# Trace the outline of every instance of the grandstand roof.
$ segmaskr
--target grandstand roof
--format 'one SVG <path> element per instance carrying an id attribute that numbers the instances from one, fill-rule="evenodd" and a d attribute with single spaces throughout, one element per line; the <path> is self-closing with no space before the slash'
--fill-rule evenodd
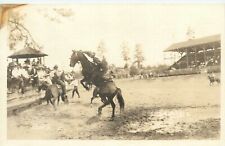
<path id="1" fill-rule="evenodd" d="M 175 43 L 170 46 L 166 49 L 163 51 L 166 52 L 172 51 L 175 52 L 179 51 L 183 52 L 181 51 L 186 51 L 186 49 L 190 49 L 197 48 L 207 47 L 208 48 L 213 46 L 220 47 L 221 41 L 221 37 L 218 33 L 217 35 L 215 35 L 199 38 L 186 41 L 177 43 Z"/>
<path id="2" fill-rule="evenodd" d="M 41 51 L 33 49 L 29 47 L 24 49 L 23 49 L 16 52 L 9 56 L 7 57 L 10 58 L 34 58 L 48 56 L 47 54 L 41 52 Z"/>

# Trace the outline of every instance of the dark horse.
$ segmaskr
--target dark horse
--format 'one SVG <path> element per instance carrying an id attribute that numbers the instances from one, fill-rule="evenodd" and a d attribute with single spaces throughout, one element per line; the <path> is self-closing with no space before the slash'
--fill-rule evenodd
<path id="1" fill-rule="evenodd" d="M 43 100 L 47 100 L 47 105 L 49 102 L 53 105 L 54 109 L 56 109 L 55 104 L 56 99 L 58 101 L 57 104 L 58 106 L 60 99 L 61 96 L 63 102 L 68 103 L 68 101 L 67 96 L 62 96 L 62 92 L 61 88 L 59 88 L 56 84 L 48 85 L 46 83 L 42 83 L 38 88 L 39 93 L 41 90 L 45 90 L 46 91 L 45 94 L 44 98 L 41 99 Z"/>
<path id="2" fill-rule="evenodd" d="M 124 101 L 120 88 L 117 87 L 113 81 L 109 81 L 102 79 L 101 80 L 97 79 L 92 79 L 92 75 L 96 73 L 96 65 L 88 60 L 85 55 L 84 52 L 80 51 L 73 51 L 70 62 L 70 66 L 73 67 L 74 67 L 76 63 L 80 62 L 82 67 L 82 73 L 84 77 L 81 81 L 81 85 L 82 84 L 84 88 L 88 89 L 87 85 L 86 87 L 84 83 L 85 82 L 89 82 L 93 83 L 97 88 L 98 86 L 98 92 L 97 92 L 103 102 L 103 105 L 98 108 L 98 114 L 101 115 L 102 109 L 103 108 L 108 105 L 111 104 L 112 108 L 112 115 L 111 117 L 112 121 L 115 115 L 115 104 L 113 100 L 113 99 L 116 95 L 120 106 L 120 112 L 123 112 L 124 110 Z"/>

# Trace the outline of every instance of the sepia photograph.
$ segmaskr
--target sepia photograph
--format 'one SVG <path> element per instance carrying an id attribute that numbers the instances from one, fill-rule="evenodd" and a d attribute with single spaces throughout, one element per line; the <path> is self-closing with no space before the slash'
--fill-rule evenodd
<path id="1" fill-rule="evenodd" d="M 5 58 L 7 74 L 7 88 L 6 106 L 7 116 L 7 140 L 221 140 L 221 64 L 222 40 L 224 32 L 224 4 L 136 4 L 128 3 L 108 4 L 95 4 L 1 4 L 1 25 L 0 29 L 4 37 L 1 45 L 5 53 Z"/>

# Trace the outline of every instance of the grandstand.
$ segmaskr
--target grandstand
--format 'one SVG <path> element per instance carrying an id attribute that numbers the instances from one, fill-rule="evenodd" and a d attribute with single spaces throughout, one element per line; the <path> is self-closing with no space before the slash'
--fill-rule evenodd
<path id="1" fill-rule="evenodd" d="M 174 62 L 169 68 L 170 71 L 179 70 L 192 70 L 196 73 L 200 71 L 199 70 L 207 68 L 215 68 L 215 67 L 220 69 L 221 57 L 221 40 L 220 35 L 212 35 L 214 36 L 210 36 L 194 39 L 188 40 L 186 41 L 173 44 L 163 51 L 166 52 L 179 53 L 179 59 Z M 198 70 L 197 72 L 195 71 Z"/>

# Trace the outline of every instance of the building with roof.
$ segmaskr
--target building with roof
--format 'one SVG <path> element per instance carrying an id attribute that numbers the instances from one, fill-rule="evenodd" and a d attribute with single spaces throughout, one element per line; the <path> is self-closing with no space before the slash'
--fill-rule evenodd
<path id="1" fill-rule="evenodd" d="M 165 48 L 164 52 L 170 52 L 179 54 L 179 59 L 174 62 L 170 67 L 170 69 L 176 70 L 178 69 L 197 68 L 205 67 L 210 66 L 218 66 L 220 65 L 221 53 L 221 37 L 218 33 L 217 35 L 214 35 L 200 38 L 192 39 L 182 42 L 175 43 L 171 45 L 166 49 Z M 175 58 L 171 58 L 169 59 L 173 59 Z"/>
<path id="2" fill-rule="evenodd" d="M 47 56 L 48 56 L 48 55 L 44 53 L 39 50 L 34 49 L 30 47 L 26 47 L 26 48 L 19 50 L 12 54 L 13 55 L 8 56 L 8 58 L 15 59 L 16 59 L 18 63 L 18 59 L 24 59 L 37 58 L 40 62 L 41 64 L 44 63 L 44 57 Z"/>

